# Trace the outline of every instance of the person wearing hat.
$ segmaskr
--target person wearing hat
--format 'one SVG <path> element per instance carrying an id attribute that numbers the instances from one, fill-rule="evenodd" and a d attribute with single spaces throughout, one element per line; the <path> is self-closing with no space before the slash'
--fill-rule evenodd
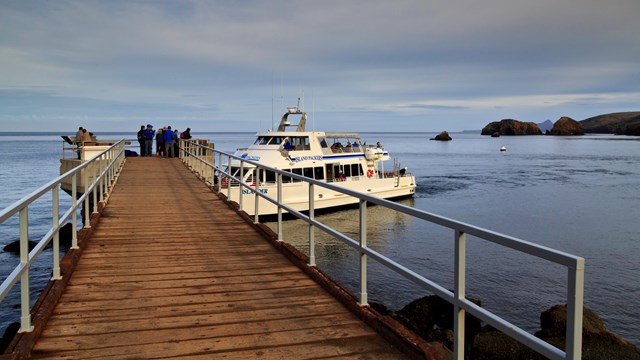
<path id="1" fill-rule="evenodd" d="M 155 133 L 151 124 L 147 124 L 147 126 L 144 132 L 145 142 L 145 156 L 152 156 L 152 148 L 153 140 L 155 136 Z"/>

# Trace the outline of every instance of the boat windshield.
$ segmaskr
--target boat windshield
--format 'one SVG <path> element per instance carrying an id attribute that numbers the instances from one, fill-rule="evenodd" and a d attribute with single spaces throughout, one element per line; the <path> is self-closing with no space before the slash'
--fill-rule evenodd
<path id="1" fill-rule="evenodd" d="M 259 136 L 254 143 L 254 145 L 279 145 L 284 142 L 285 138 L 289 138 L 291 144 L 294 150 L 310 150 L 310 141 L 308 136 L 289 136 L 291 137 L 283 136 Z"/>

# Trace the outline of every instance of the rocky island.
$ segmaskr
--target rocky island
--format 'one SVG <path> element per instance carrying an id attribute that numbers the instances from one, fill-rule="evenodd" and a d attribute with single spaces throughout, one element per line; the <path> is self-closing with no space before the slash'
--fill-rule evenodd
<path id="1" fill-rule="evenodd" d="M 585 133 L 611 133 L 621 135 L 627 135 L 640 136 L 640 112 L 622 112 L 618 113 L 613 113 L 595 116 L 581 121 Z"/>
<path id="2" fill-rule="evenodd" d="M 499 135 L 543 135 L 537 124 L 530 122 L 524 122 L 512 119 L 503 119 L 503 120 L 490 123 L 483 128 L 480 135 L 489 135 L 496 136 L 496 132 Z"/>
<path id="3" fill-rule="evenodd" d="M 448 132 L 446 131 L 444 131 L 440 133 L 433 138 L 429 139 L 431 140 L 442 141 L 451 141 L 452 139 Z"/>
<path id="4" fill-rule="evenodd" d="M 575 120 L 568 117 L 562 117 L 554 123 L 553 128 L 546 134 L 553 135 L 564 135 L 562 136 L 571 135 L 584 135 L 583 127 L 581 123 Z"/>

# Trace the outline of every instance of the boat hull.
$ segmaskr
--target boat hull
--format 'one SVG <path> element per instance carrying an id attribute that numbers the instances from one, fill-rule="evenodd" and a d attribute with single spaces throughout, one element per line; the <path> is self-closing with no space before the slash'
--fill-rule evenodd
<path id="1" fill-rule="evenodd" d="M 343 188 L 386 199 L 394 199 L 413 196 L 415 192 L 415 178 L 411 176 L 405 176 L 383 179 L 352 178 L 339 182 L 333 182 L 332 184 Z M 314 186 L 314 210 L 325 210 L 357 204 L 360 199 L 319 186 Z M 282 195 L 283 203 L 297 211 L 304 212 L 309 211 L 309 184 L 305 182 L 287 183 L 282 185 Z M 252 190 L 243 189 L 241 202 L 238 187 L 231 187 L 230 192 L 230 199 L 242 205 L 241 209 L 250 215 L 255 215 L 255 196 Z M 258 215 L 275 215 L 278 211 L 278 207 L 260 196 L 258 207 Z M 261 185 L 258 191 L 275 199 L 277 198 L 277 188 L 275 184 L 269 184 L 265 186 Z M 221 188 L 223 194 L 229 194 L 229 189 Z"/>

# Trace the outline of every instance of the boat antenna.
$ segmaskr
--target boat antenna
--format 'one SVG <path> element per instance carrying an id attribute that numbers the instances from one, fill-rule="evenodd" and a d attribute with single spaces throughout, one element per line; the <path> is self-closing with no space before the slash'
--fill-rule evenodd
<path id="1" fill-rule="evenodd" d="M 312 88 L 312 129 L 314 133 L 315 131 L 315 101 L 314 92 Z"/>
<path id="2" fill-rule="evenodd" d="M 298 97 L 297 109 L 300 110 L 300 97 Z"/>
<path id="3" fill-rule="evenodd" d="M 273 73 L 272 75 L 272 89 L 271 100 L 272 104 L 271 105 L 272 109 L 271 127 L 271 131 L 273 131 L 274 125 L 274 84 Z"/>

